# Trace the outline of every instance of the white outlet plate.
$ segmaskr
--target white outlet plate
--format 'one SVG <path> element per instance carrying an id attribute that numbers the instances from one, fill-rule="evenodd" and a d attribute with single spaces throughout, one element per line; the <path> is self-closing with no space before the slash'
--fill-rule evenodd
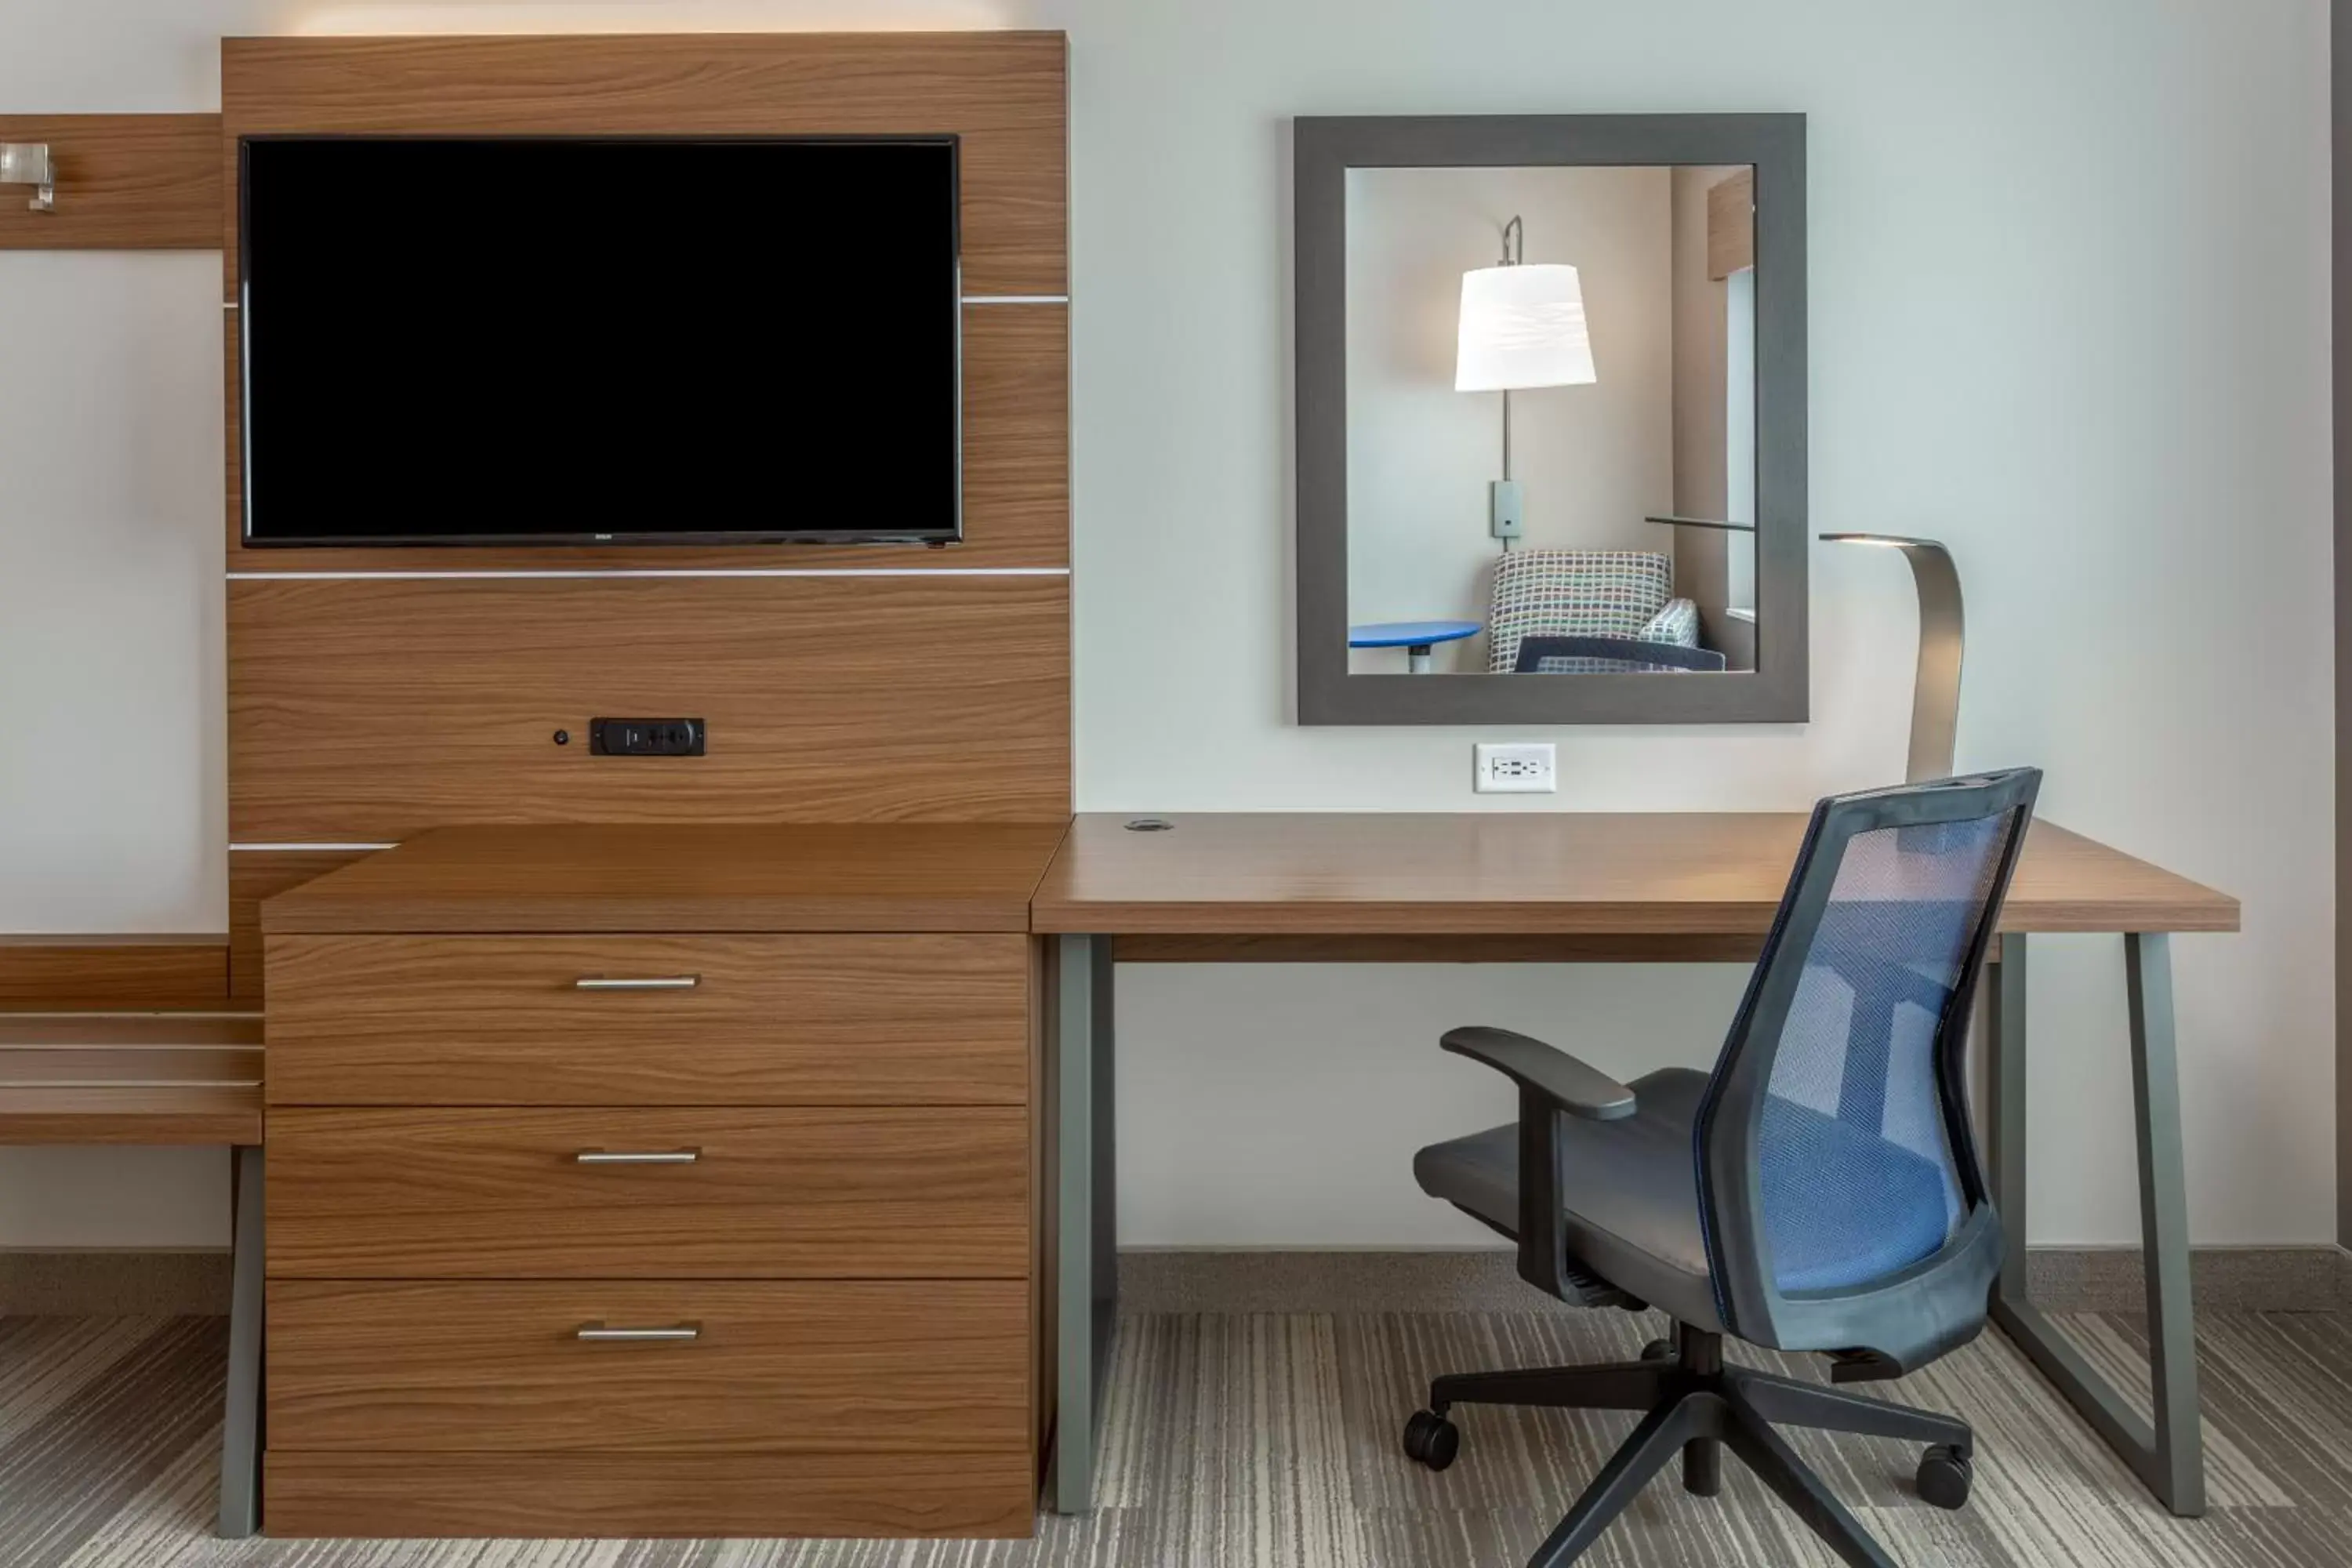
<path id="1" fill-rule="evenodd" d="M 1474 748 L 1475 793 L 1557 793 L 1555 744 L 1550 742 L 1528 743 L 1476 743 Z"/>

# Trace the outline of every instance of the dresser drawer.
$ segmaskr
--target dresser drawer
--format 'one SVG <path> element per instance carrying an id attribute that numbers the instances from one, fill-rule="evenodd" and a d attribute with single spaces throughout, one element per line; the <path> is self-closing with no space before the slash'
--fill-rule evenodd
<path id="1" fill-rule="evenodd" d="M 610 1278 L 1026 1277 L 1030 1268 L 1029 1114 L 1020 1106 L 607 1110 L 282 1108 L 268 1123 L 266 1248 L 270 1275 L 320 1278 Z"/>
<path id="2" fill-rule="evenodd" d="M 741 936 L 277 936 L 267 942 L 269 1104 L 546 1105 L 814 1104 L 1024 1104 L 1028 1094 L 1028 939 L 1012 934 Z"/>
<path id="3" fill-rule="evenodd" d="M 267 1288 L 267 1429 L 272 1451 L 432 1452 L 511 1451 L 1027 1453 L 1030 1440 L 1030 1289 L 1022 1281 L 849 1282 L 272 1282 Z M 674 1333 L 679 1338 L 597 1339 L 582 1334 Z"/>
<path id="4" fill-rule="evenodd" d="M 1026 1537 L 1034 1530 L 1036 1489 L 1031 1460 L 1024 1453 L 958 1454 L 289 1453 L 273 1449 L 265 1460 L 264 1525 L 273 1537 Z M 635 1561 L 585 1552 L 562 1561 Z M 874 1554 L 871 1562 L 904 1561 L 893 1552 Z"/>

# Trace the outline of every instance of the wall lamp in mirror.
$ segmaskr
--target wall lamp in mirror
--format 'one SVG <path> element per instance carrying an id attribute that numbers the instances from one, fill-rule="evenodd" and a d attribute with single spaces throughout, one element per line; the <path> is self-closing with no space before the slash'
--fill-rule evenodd
<path id="1" fill-rule="evenodd" d="M 1794 113 L 1301 118 L 1293 122 L 1297 722 L 1311 725 L 1793 722 L 1808 717 L 1804 118 Z M 1503 393 L 1503 479 L 1496 482 L 1494 405 L 1461 392 Z"/>
<path id="2" fill-rule="evenodd" d="M 1507 548 L 1524 531 L 1520 487 L 1512 476 L 1511 392 L 1596 383 L 1597 378 L 1577 268 L 1562 264 L 1526 264 L 1524 216 L 1515 214 L 1505 226 L 1501 258 L 1495 266 L 1465 271 L 1461 279 L 1454 390 L 1501 393 L 1501 478 L 1489 487 L 1489 532 Z"/>
<path id="3" fill-rule="evenodd" d="M 33 186 L 35 191 L 28 205 L 35 212 L 54 212 L 55 174 L 49 146 L 45 143 L 22 143 L 0 142 L 0 184 Z"/>

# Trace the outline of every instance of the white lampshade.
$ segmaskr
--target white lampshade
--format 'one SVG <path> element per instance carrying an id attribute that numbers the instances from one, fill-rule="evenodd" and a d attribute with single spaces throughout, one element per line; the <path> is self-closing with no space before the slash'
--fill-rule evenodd
<path id="1" fill-rule="evenodd" d="M 1595 383 L 1597 379 L 1577 268 L 1566 264 L 1503 265 L 1467 271 L 1462 279 L 1455 389 L 1462 391 L 1511 390 Z"/>

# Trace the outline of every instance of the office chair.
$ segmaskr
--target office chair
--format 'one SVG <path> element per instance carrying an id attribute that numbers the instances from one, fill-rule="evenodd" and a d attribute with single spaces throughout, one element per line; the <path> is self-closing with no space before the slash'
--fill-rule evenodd
<path id="1" fill-rule="evenodd" d="M 1719 651 L 1678 644 L 1615 637 L 1528 635 L 1520 639 L 1513 673 L 1678 673 L 1689 671 L 1724 671 L 1727 668 L 1727 656 Z"/>
<path id="2" fill-rule="evenodd" d="M 1811 1427 L 1927 1443 L 1916 1477 L 1923 1500 L 1949 1510 L 1966 1503 L 1974 1439 L 1962 1420 L 1727 1364 L 1722 1339 L 1830 1355 L 1832 1384 L 1902 1375 L 1967 1342 L 1981 1330 L 2002 1246 L 1967 1117 L 1963 1058 L 1969 1003 L 2041 779 L 2024 769 L 1828 798 L 1817 805 L 1766 942 L 1712 1073 L 1668 1068 L 1625 1085 L 1543 1042 L 1496 1027 L 1456 1028 L 1441 1044 L 1503 1072 L 1519 1086 L 1517 1122 L 1422 1149 L 1413 1166 L 1421 1186 L 1517 1241 L 1521 1278 L 1570 1304 L 1660 1309 L 1675 1320 L 1675 1338 L 1652 1342 L 1633 1363 L 1442 1375 L 1403 1434 L 1407 1456 L 1435 1470 L 1453 1463 L 1461 1438 L 1448 1410 L 1475 1403 L 1644 1412 L 1643 1418 L 1534 1556 L 1528 1568 L 1574 1561 L 1679 1448 L 1686 1490 L 1715 1496 L 1727 1446 L 1850 1564 L 1893 1565 L 1775 1428 Z"/>

